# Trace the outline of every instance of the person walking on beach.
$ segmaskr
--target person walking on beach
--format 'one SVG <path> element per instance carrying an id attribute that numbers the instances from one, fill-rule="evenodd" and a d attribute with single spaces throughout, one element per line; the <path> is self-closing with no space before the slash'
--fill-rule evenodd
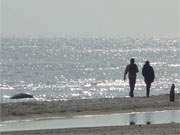
<path id="1" fill-rule="evenodd" d="M 142 74 L 144 78 L 144 80 L 146 84 L 146 96 L 149 97 L 151 84 L 154 80 L 155 76 L 154 71 L 152 67 L 151 65 L 150 67 L 150 62 L 148 61 L 146 61 L 142 69 Z"/>
<path id="2" fill-rule="evenodd" d="M 126 76 L 128 72 L 129 83 L 130 89 L 129 95 L 130 97 L 134 97 L 134 91 L 136 80 L 136 73 L 140 72 L 139 71 L 137 65 L 135 63 L 135 59 L 133 58 L 130 59 L 130 64 L 127 65 L 125 70 L 124 73 L 124 82 L 126 80 Z"/>

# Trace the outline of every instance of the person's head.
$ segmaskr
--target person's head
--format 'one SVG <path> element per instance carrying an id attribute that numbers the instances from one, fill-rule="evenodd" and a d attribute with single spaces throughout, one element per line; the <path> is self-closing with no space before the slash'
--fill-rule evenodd
<path id="1" fill-rule="evenodd" d="M 171 84 L 173 85 L 170 87 L 174 89 L 175 88 L 175 84 Z"/>
<path id="2" fill-rule="evenodd" d="M 150 65 L 150 62 L 148 61 L 145 62 L 146 65 Z"/>
<path id="3" fill-rule="evenodd" d="M 130 61 L 131 64 L 134 64 L 135 60 L 134 58 L 131 58 Z"/>

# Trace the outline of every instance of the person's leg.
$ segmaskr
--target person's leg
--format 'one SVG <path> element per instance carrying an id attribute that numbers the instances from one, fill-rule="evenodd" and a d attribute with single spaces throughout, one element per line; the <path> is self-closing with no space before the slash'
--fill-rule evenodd
<path id="1" fill-rule="evenodd" d="M 132 83 L 130 78 L 129 81 L 129 85 L 130 87 L 129 96 L 132 97 Z"/>
<path id="2" fill-rule="evenodd" d="M 150 91 L 151 83 L 146 83 L 146 96 L 149 97 Z"/>
<path id="3" fill-rule="evenodd" d="M 129 80 L 130 90 L 129 95 L 130 97 L 134 97 L 134 93 L 135 83 L 135 79 L 134 78 L 130 78 Z"/>

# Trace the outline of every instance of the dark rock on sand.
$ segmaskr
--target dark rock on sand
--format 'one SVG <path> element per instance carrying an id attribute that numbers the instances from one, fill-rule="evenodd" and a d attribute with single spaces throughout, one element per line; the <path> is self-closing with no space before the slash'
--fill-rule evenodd
<path id="1" fill-rule="evenodd" d="M 17 94 L 11 97 L 10 99 L 16 99 L 29 98 L 33 98 L 33 96 L 29 94 L 25 93 L 21 93 Z"/>

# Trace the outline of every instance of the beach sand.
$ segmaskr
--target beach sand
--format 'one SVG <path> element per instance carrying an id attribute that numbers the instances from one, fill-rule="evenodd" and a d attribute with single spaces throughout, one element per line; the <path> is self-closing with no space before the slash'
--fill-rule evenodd
<path id="1" fill-rule="evenodd" d="M 75 115 L 86 115 L 91 114 L 89 115 L 97 114 L 118 113 L 137 112 L 152 111 L 173 110 L 179 110 L 180 108 L 180 94 L 176 94 L 176 97 L 175 102 L 170 102 L 169 99 L 169 95 L 166 95 L 152 96 L 148 98 L 144 97 L 124 98 L 114 98 L 92 99 L 80 99 L 76 100 L 58 101 L 39 101 L 19 102 L 5 103 L 1 103 L 1 120 L 23 119 L 38 117 L 47 117 Z"/>
<path id="2" fill-rule="evenodd" d="M 116 113 L 139 112 L 153 111 L 172 110 L 180 110 L 180 94 L 176 94 L 175 102 L 169 102 L 169 95 L 152 96 L 148 98 L 144 97 L 124 98 L 116 98 L 108 99 L 110 98 L 98 99 L 84 99 L 61 101 L 44 101 L 46 102 L 38 101 L 19 102 L 7 103 L 1 103 L 1 120 L 20 120 L 32 118 L 47 117 L 64 116 L 66 117 L 74 115 L 86 115 Z M 174 123 L 170 123 L 168 124 L 163 124 L 141 125 L 119 126 L 97 127 L 83 128 L 49 129 L 35 130 L 23 131 L 5 132 L 1 132 L 1 135 L 180 135 L 180 124 Z"/>
<path id="3" fill-rule="evenodd" d="M 2 132 L 1 135 L 179 135 L 180 133 L 180 124 L 170 123 L 172 124 L 163 124 L 145 125 L 140 125 L 122 126 L 118 126 L 100 127 L 84 128 L 66 129 L 53 129 L 41 130 L 25 131 L 7 132 Z"/>

